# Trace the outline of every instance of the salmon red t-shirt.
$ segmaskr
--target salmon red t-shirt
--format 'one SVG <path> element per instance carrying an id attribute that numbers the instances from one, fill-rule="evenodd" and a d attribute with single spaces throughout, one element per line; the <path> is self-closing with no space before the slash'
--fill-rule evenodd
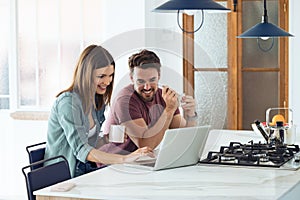
<path id="1" fill-rule="evenodd" d="M 104 134 L 108 134 L 109 132 L 110 125 L 116 124 L 118 125 L 125 122 L 141 118 L 143 118 L 145 122 L 149 128 L 153 126 L 157 121 L 162 114 L 166 105 L 166 104 L 162 96 L 162 89 L 158 88 L 158 89 L 154 96 L 153 101 L 149 102 L 144 102 L 135 90 L 132 83 L 121 90 L 113 100 L 111 108 L 110 113 L 106 121 L 106 124 L 104 128 Z M 134 144 L 129 138 L 126 143 L 122 144 L 124 150 L 133 150 L 132 145 L 134 145 L 136 150 L 137 148 Z M 174 116 L 180 113 L 178 107 L 174 113 Z M 134 133 L 136 137 L 144 137 L 139 133 Z M 115 151 L 110 153 L 116 153 Z"/>

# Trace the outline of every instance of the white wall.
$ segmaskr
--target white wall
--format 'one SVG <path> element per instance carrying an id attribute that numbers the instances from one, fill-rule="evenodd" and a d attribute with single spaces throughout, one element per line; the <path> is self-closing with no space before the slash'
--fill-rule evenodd
<path id="1" fill-rule="evenodd" d="M 155 0 L 151 1 L 145 1 L 145 24 L 147 28 L 152 28 L 152 31 L 148 31 L 146 45 L 154 48 L 155 52 L 157 52 L 161 60 L 162 66 L 162 73 L 160 83 L 168 85 L 173 88 L 180 93 L 184 92 L 183 91 L 182 62 L 182 37 L 181 30 L 178 28 L 176 20 L 177 20 L 176 16 L 173 12 L 168 14 L 164 13 L 152 12 L 156 7 L 167 1 L 165 0 Z"/>
<path id="2" fill-rule="evenodd" d="M 298 0 L 290 0 L 290 14 L 289 18 L 290 20 L 289 24 L 290 28 L 289 31 L 296 37 L 290 38 L 290 55 L 289 62 L 290 60 L 289 77 L 289 98 L 290 102 L 289 103 L 291 109 L 292 107 L 294 116 L 293 115 L 294 123 L 298 126 L 297 129 L 297 133 L 299 136 L 300 132 L 300 91 L 299 87 L 300 83 L 300 59 L 299 55 L 300 41 L 300 26 L 299 22 L 300 14 L 299 10 L 300 6 L 300 1 Z"/>
<path id="3" fill-rule="evenodd" d="M 0 199 L 22 200 L 26 199 L 26 188 L 24 179 L 21 170 L 22 167 L 29 164 L 28 157 L 25 148 L 28 145 L 44 141 L 46 141 L 47 121 L 42 121 L 14 120 L 10 117 L 8 112 L 0 112 L 1 131 L 0 152 L 1 165 L 0 166 Z"/>
<path id="4" fill-rule="evenodd" d="M 122 87 L 130 82 L 129 75 L 129 71 L 127 63 L 129 56 L 145 48 L 156 52 L 160 58 L 163 65 L 161 79 L 160 83 L 169 85 L 170 86 L 178 91 L 182 91 L 183 82 L 177 80 L 182 78 L 182 36 L 176 24 L 176 16 L 172 14 L 168 15 L 155 13 L 151 11 L 158 5 L 164 1 L 160 0 L 152 1 L 138 1 L 131 12 L 123 7 L 129 7 L 128 3 L 129 1 L 124 1 L 120 4 L 118 0 L 113 0 L 113 1 L 105 4 L 109 7 L 106 9 L 107 15 L 111 20 L 104 22 L 106 29 L 106 37 L 103 44 L 113 55 L 116 61 L 116 72 L 114 94 L 116 94 Z M 125 24 L 120 22 L 120 16 L 126 16 L 127 19 Z M 178 79 L 174 78 L 170 79 L 169 76 L 178 77 Z M 118 12 L 118 17 L 113 16 Z M 166 24 L 171 24 L 171 26 L 166 26 Z"/>

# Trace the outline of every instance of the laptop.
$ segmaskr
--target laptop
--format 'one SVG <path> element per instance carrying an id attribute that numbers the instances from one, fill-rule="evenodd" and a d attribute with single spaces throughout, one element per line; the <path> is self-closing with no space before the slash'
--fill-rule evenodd
<path id="1" fill-rule="evenodd" d="M 183 128 L 171 129 L 167 129 L 162 140 L 159 146 L 159 149 L 155 151 L 156 157 L 155 159 L 148 157 L 149 159 L 142 158 L 137 160 L 137 161 L 125 164 L 126 166 L 135 167 L 140 169 L 157 170 L 168 169 L 172 168 L 185 166 L 194 165 L 198 162 L 202 154 L 208 135 L 210 126 L 208 125 L 206 126 L 189 127 Z"/>

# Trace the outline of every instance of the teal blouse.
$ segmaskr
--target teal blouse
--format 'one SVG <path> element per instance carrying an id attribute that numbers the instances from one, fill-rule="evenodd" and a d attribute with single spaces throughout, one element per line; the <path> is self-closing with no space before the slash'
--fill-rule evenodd
<path id="1" fill-rule="evenodd" d="M 61 155 L 65 156 L 69 163 L 70 172 L 72 177 L 74 177 L 76 168 L 76 164 L 77 160 L 82 162 L 86 162 L 86 158 L 88 154 L 92 149 L 96 147 L 102 122 L 100 124 L 97 118 L 97 114 L 95 110 L 92 111 L 92 116 L 95 122 L 96 126 L 96 133 L 89 138 L 88 135 L 90 127 L 89 124 L 88 116 L 84 114 L 82 104 L 78 94 L 74 92 L 65 92 L 58 97 L 54 103 L 48 120 L 48 124 L 47 141 L 45 154 L 44 159 L 46 159 L 55 156 Z"/>

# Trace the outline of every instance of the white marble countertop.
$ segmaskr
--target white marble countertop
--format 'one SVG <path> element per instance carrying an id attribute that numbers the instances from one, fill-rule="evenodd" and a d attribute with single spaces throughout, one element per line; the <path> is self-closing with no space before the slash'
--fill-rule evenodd
<path id="1" fill-rule="evenodd" d="M 300 180 L 300 170 L 294 171 L 270 168 L 260 168 L 206 165 L 201 165 L 157 171 L 147 171 L 122 165 L 112 165 L 106 168 L 67 181 L 77 184 L 74 188 L 67 192 L 50 192 L 51 186 L 37 191 L 34 194 L 42 196 L 54 196 L 75 198 L 98 199 L 201 199 L 277 199 Z M 226 145 L 230 141 L 234 139 L 243 143 L 247 142 L 252 139 L 257 140 L 261 140 L 260 136 L 256 135 L 252 132 L 234 131 L 215 131 L 210 132 L 205 151 L 217 148 L 222 144 Z"/>

